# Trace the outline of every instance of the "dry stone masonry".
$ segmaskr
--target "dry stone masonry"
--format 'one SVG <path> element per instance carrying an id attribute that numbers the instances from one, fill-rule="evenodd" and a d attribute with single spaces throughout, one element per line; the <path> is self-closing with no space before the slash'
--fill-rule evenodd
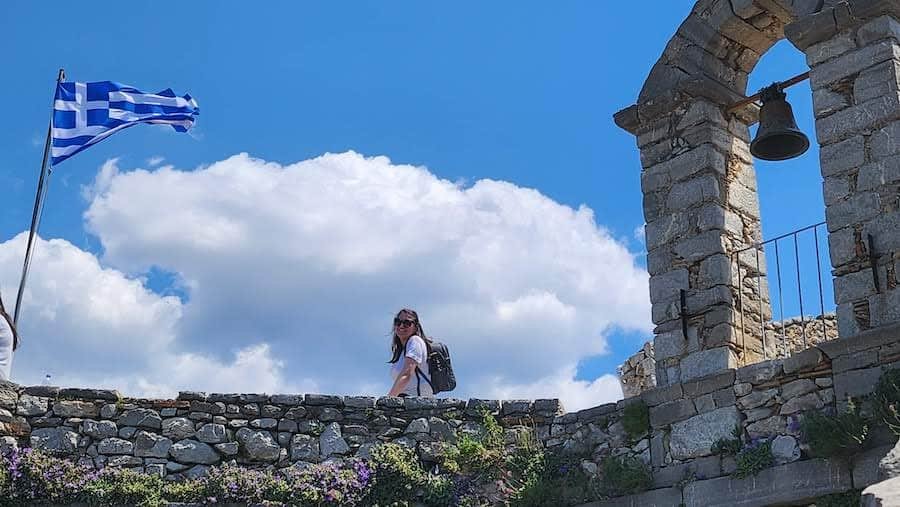
<path id="1" fill-rule="evenodd" d="M 645 462 L 652 472 L 652 490 L 596 505 L 661 505 L 712 506 L 803 505 L 822 495 L 866 488 L 878 480 L 878 463 L 894 445 L 890 434 L 876 435 L 874 447 L 849 459 L 831 460 L 810 457 L 798 430 L 798 419 L 809 410 L 835 411 L 845 407 L 850 398 L 870 393 L 884 370 L 900 367 L 900 324 L 826 342 L 791 355 L 647 390 L 635 397 L 566 414 L 557 400 L 477 400 L 355 397 L 351 396 L 181 393 L 176 400 L 123 399 L 114 391 L 0 384 L 0 447 L 31 446 L 93 466 L 128 467 L 174 479 L 202 476 L 209 466 L 232 460 L 251 469 L 296 466 L 367 455 L 379 442 L 394 442 L 415 449 L 423 463 L 435 463 L 440 442 L 452 442 L 462 434 L 482 431 L 481 415 L 485 410 L 497 418 L 510 442 L 523 432 L 532 434 L 545 449 L 580 458 L 582 469 L 592 475 L 602 474 L 602 461 L 609 456 L 628 456 Z M 735 459 L 714 454 L 713 445 L 719 438 L 731 438 L 736 427 L 745 440 L 762 437 L 771 441 L 776 466 L 746 479 L 734 479 Z M 637 433 L 627 431 L 626 412 L 634 403 L 646 406 L 649 424 Z"/>
<path id="2" fill-rule="evenodd" d="M 617 370 L 624 397 L 628 398 L 639 395 L 642 392 L 656 386 L 655 367 L 655 361 L 653 353 L 653 346 L 652 342 L 646 342 L 641 350 L 626 360 Z"/>
<path id="3" fill-rule="evenodd" d="M 795 317 L 781 322 L 766 322 L 767 345 L 765 357 L 770 358 L 788 357 L 793 353 L 825 341 L 837 339 L 838 335 L 836 314 L 825 314 L 827 315 L 810 318 Z M 618 374 L 625 398 L 639 395 L 643 392 L 656 386 L 654 350 L 652 342 L 647 342 L 641 349 L 618 368 Z"/>
<path id="4" fill-rule="evenodd" d="M 900 3 L 896 0 L 699 0 L 650 72 L 636 103 L 616 114 L 616 123 L 636 136 L 639 149 L 652 308 L 657 382 L 666 386 L 764 359 L 763 331 L 771 318 L 764 254 L 752 245 L 762 240 L 755 172 L 749 150 L 749 127 L 757 120 L 755 104 L 735 110 L 728 106 L 745 97 L 747 78 L 763 54 L 778 40 L 786 38 L 805 54 L 810 71 L 820 155 L 839 335 L 846 336 L 900 321 L 900 293 L 897 288 L 896 264 L 900 256 L 900 164 L 900 22 Z"/>

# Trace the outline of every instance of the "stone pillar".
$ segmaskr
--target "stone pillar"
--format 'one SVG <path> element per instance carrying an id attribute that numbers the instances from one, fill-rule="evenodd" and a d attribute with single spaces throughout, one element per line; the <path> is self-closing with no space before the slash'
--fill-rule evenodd
<path id="1" fill-rule="evenodd" d="M 786 36 L 806 54 L 813 94 L 817 136 L 821 149 L 820 157 L 839 332 L 840 337 L 852 336 L 861 331 L 900 321 L 900 292 L 897 288 L 897 270 L 900 257 L 900 43 L 900 0 L 858 0 L 839 3 L 815 15 L 799 20 L 785 29 Z"/>
<path id="2" fill-rule="evenodd" d="M 724 117 L 722 106 L 704 97 L 690 97 L 651 121 L 644 121 L 635 127 L 643 168 L 641 179 L 646 226 L 645 230 L 653 321 L 656 325 L 654 345 L 658 385 L 667 385 L 756 361 L 762 350 L 759 333 L 760 305 L 764 321 L 770 318 L 768 293 L 764 277 L 758 291 L 755 250 L 738 257 L 733 252 L 760 240 L 760 220 L 755 175 L 749 150 L 749 132 L 746 120 Z M 746 333 L 740 333 L 738 313 L 742 299 Z M 681 290 L 685 292 L 684 308 L 681 303 Z M 684 332 L 683 316 L 686 321 L 687 337 Z M 761 267 L 766 264 L 760 255 Z"/>

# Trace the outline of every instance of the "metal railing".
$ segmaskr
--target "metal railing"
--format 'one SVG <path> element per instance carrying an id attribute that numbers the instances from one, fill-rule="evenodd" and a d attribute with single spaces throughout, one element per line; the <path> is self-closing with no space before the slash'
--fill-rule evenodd
<path id="1" fill-rule="evenodd" d="M 740 249 L 732 253 L 731 263 L 738 293 L 738 314 L 735 324 L 739 326 L 741 346 L 746 352 L 748 329 L 756 339 L 758 333 L 763 359 L 788 355 L 801 344 L 804 349 L 817 342 L 836 337 L 836 324 L 833 314 L 826 314 L 825 290 L 833 290 L 830 275 L 823 283 L 822 266 L 822 253 L 824 249 L 820 244 L 820 228 L 824 228 L 825 222 L 820 222 Z M 789 311 L 799 311 L 799 336 L 792 336 L 789 343 L 787 327 L 790 320 L 792 335 L 795 331 L 796 319 L 787 319 L 785 315 L 786 302 Z M 815 284 L 804 275 L 804 261 L 808 262 L 811 255 L 815 258 Z M 769 282 L 770 272 L 764 259 L 774 258 L 776 293 L 771 295 Z M 811 306 L 818 306 L 819 316 L 810 314 L 810 299 L 804 300 L 804 294 L 817 289 L 817 300 Z M 789 257 L 793 254 L 793 275 L 789 272 L 783 277 L 783 267 L 790 268 L 790 264 L 783 266 L 782 259 L 784 253 Z M 769 316 L 774 316 L 776 304 L 779 316 L 777 322 Z"/>

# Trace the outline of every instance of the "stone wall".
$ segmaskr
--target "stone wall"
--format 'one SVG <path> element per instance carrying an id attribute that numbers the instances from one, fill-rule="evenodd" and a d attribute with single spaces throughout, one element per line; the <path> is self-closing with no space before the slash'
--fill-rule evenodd
<path id="1" fill-rule="evenodd" d="M 766 358 L 787 357 L 795 351 L 800 351 L 824 341 L 837 339 L 838 335 L 836 315 L 832 313 L 822 316 L 801 318 L 796 317 L 779 322 L 767 322 L 766 327 Z M 652 342 L 647 342 L 641 349 L 618 368 L 618 373 L 625 398 L 636 396 L 649 389 L 656 387 L 654 351 Z"/>
<path id="2" fill-rule="evenodd" d="M 0 446 L 27 445 L 61 454 L 91 465 L 131 467 L 175 479 L 203 474 L 207 466 L 231 460 L 248 467 L 282 467 L 365 455 L 377 442 L 394 442 L 415 448 L 424 463 L 434 463 L 439 441 L 452 441 L 463 433 L 480 431 L 481 412 L 486 410 L 497 417 L 511 442 L 518 433 L 532 431 L 544 448 L 581 457 L 581 467 L 590 474 L 600 474 L 602 460 L 609 456 L 630 456 L 645 462 L 653 472 L 653 490 L 639 495 L 611 500 L 600 505 L 684 505 L 688 506 L 798 504 L 821 495 L 863 487 L 877 480 L 873 469 L 891 446 L 890 438 L 876 438 L 877 446 L 845 462 L 810 458 L 799 439 L 797 422 L 804 411 L 842 409 L 849 397 L 870 394 L 884 369 L 900 367 L 900 325 L 822 343 L 793 355 L 645 391 L 639 396 L 567 414 L 556 400 L 512 401 L 357 397 L 347 396 L 183 393 L 175 400 L 122 399 L 115 391 L 0 385 Z M 771 438 L 777 466 L 747 480 L 730 477 L 736 466 L 735 459 L 712 454 L 714 441 L 731 437 L 737 426 L 745 438 Z M 627 406 L 641 402 L 646 405 L 650 424 L 642 434 L 628 435 L 623 418 Z"/>
<path id="3" fill-rule="evenodd" d="M 435 441 L 453 441 L 460 433 L 481 431 L 482 410 L 494 413 L 511 434 L 533 427 L 546 444 L 565 437 L 554 424 L 562 409 L 558 400 L 515 401 L 364 397 L 315 395 L 215 394 L 183 391 L 176 400 L 123 399 L 116 391 L 33 386 L 0 385 L 0 435 L 5 435 L 1 445 L 25 445 L 68 456 L 95 467 L 116 466 L 133 468 L 174 479 L 202 475 L 207 466 L 231 460 L 249 467 L 286 466 L 366 455 L 377 442 L 392 442 L 416 448 L 424 462 L 434 461 Z"/>
<path id="4" fill-rule="evenodd" d="M 897 271 L 900 254 L 900 205 L 897 194 L 900 183 L 900 36 L 900 3 L 893 1 L 857 1 L 837 3 L 831 10 L 835 16 L 834 20 L 816 19 L 804 20 L 786 34 L 806 55 L 810 73 L 817 138 L 820 144 L 820 161 L 837 311 L 841 334 L 846 335 L 900 321 L 900 294 Z"/>
<path id="5" fill-rule="evenodd" d="M 900 182 L 900 57 L 900 4 L 895 0 L 699 0 L 683 22 L 651 70 L 635 104 L 615 114 L 615 123 L 635 135 L 640 154 L 641 182 L 655 344 L 656 378 L 659 385 L 669 385 L 762 360 L 770 351 L 763 344 L 765 325 L 772 317 L 764 253 L 749 247 L 761 241 L 762 225 L 748 128 L 757 121 L 758 106 L 731 107 L 747 95 L 747 78 L 765 51 L 785 37 L 804 53 L 809 66 L 822 173 L 825 208 L 840 335 L 847 336 L 900 321 L 900 278 L 896 275 L 900 253 L 900 207 L 896 196 Z"/>
<path id="6" fill-rule="evenodd" d="M 624 397 L 627 398 L 635 396 L 650 388 L 656 387 L 655 362 L 652 342 L 646 342 L 638 352 L 627 359 L 617 370 Z"/>

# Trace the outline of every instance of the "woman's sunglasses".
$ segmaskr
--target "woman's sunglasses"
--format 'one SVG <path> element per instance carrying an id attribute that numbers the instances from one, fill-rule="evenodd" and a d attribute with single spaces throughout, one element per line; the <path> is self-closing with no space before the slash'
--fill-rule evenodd
<path id="1" fill-rule="evenodd" d="M 403 320 L 396 318 L 394 320 L 394 326 L 397 327 L 401 327 L 412 326 L 416 323 L 415 322 L 414 320 L 407 320 L 405 319 Z"/>

